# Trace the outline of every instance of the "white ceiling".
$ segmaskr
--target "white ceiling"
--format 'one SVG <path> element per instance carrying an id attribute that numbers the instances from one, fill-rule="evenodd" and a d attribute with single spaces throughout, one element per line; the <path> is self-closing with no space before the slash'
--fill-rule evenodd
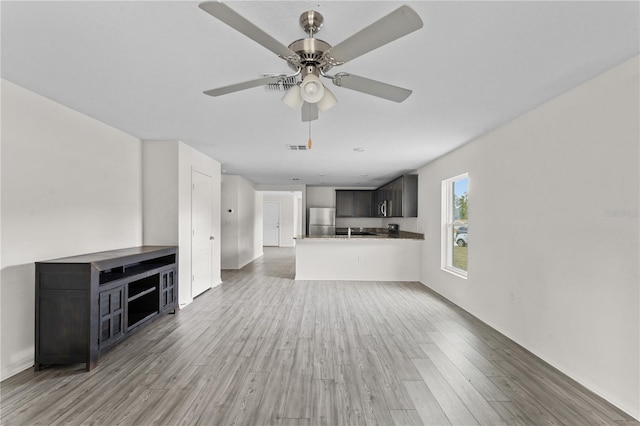
<path id="1" fill-rule="evenodd" d="M 312 151 L 292 152 L 285 150 L 287 144 L 306 145 L 309 129 L 297 113 L 280 102 L 282 93 L 268 92 L 260 87 L 216 98 L 204 95 L 201 91 L 259 77 L 260 73 L 289 72 L 284 60 L 202 11 L 194 1 L 56 2 L 1 1 L 2 77 L 142 139 L 179 139 L 221 162 L 225 173 L 241 175 L 256 183 L 343 186 L 378 186 L 401 173 L 415 169 L 639 53 L 639 2 L 524 2 L 512 1 L 430 2 L 304 2 L 234 1 L 227 4 L 285 44 L 305 36 L 297 21 L 303 11 L 313 9 L 323 14 L 326 22 L 317 37 L 334 45 L 405 3 L 416 10 L 424 22 L 424 28 L 333 70 L 349 72 L 414 90 L 406 102 L 399 104 L 328 84 L 340 102 L 311 124 Z"/>

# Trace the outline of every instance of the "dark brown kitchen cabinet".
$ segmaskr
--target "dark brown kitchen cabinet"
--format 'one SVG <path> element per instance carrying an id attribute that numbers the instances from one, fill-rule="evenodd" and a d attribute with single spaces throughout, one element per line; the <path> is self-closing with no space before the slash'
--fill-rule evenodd
<path id="1" fill-rule="evenodd" d="M 380 217 L 386 217 L 390 215 L 388 208 L 390 197 L 390 188 L 388 184 L 386 184 L 375 190 L 376 209 L 375 216 Z"/>
<path id="2" fill-rule="evenodd" d="M 374 190 L 336 190 L 336 217 L 417 217 L 418 195 L 418 175 L 404 175 Z"/>
<path id="3" fill-rule="evenodd" d="M 336 190 L 336 217 L 353 217 L 354 207 L 354 202 L 353 191 L 349 190 Z"/>
<path id="4" fill-rule="evenodd" d="M 165 313 L 178 311 L 177 248 L 172 246 L 143 246 L 81 255 L 46 261 L 36 262 L 35 305 L 35 371 L 45 365 L 56 364 L 85 363 L 87 372 L 96 366 L 99 354 L 126 338 L 128 334 Z"/>
<path id="5" fill-rule="evenodd" d="M 336 190 L 336 217 L 374 217 L 374 190 Z"/>
<path id="6" fill-rule="evenodd" d="M 404 197 L 403 190 L 404 182 L 405 178 L 402 177 L 393 181 L 389 184 L 390 188 L 389 190 L 390 194 L 390 204 L 389 209 L 391 217 L 404 217 L 404 212 L 403 203 L 407 197 Z"/>
<path id="7" fill-rule="evenodd" d="M 354 217 L 373 217 L 373 209 L 374 191 L 368 190 L 361 190 L 357 191 L 354 191 Z"/>
<path id="8" fill-rule="evenodd" d="M 388 217 L 417 217 L 418 189 L 418 175 L 404 175 L 384 185 L 376 190 L 377 216 Z M 383 210 L 387 214 L 382 214 Z M 384 204 L 384 207 L 380 207 Z"/>

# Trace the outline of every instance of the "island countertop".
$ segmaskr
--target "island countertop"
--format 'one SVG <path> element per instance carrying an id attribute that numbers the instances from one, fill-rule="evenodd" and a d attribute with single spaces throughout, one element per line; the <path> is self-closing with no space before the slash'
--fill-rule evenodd
<path id="1" fill-rule="evenodd" d="M 358 240 L 362 239 L 373 240 L 424 240 L 424 234 L 402 231 L 395 233 L 390 233 L 385 229 L 377 229 L 365 228 L 366 232 L 372 232 L 376 235 L 355 235 L 361 228 L 354 228 L 354 232 L 351 236 L 345 235 L 314 235 L 298 236 L 294 238 L 297 240 L 330 240 L 334 241 L 339 240 Z"/>

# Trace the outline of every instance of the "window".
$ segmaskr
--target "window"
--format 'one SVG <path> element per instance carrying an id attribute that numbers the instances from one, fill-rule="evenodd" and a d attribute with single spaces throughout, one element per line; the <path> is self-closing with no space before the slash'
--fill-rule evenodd
<path id="1" fill-rule="evenodd" d="M 469 178 L 467 173 L 448 179 L 442 182 L 442 251 L 441 259 L 442 269 L 464 278 L 467 277 L 468 243 L 468 215 L 469 203 L 468 199 L 469 187 Z"/>

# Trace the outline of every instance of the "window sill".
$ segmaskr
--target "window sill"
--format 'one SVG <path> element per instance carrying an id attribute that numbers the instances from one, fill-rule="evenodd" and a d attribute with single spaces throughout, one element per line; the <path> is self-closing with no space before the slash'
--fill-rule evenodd
<path id="1" fill-rule="evenodd" d="M 467 279 L 467 271 L 452 267 L 443 267 L 442 270 L 456 276 L 460 278 Z"/>

